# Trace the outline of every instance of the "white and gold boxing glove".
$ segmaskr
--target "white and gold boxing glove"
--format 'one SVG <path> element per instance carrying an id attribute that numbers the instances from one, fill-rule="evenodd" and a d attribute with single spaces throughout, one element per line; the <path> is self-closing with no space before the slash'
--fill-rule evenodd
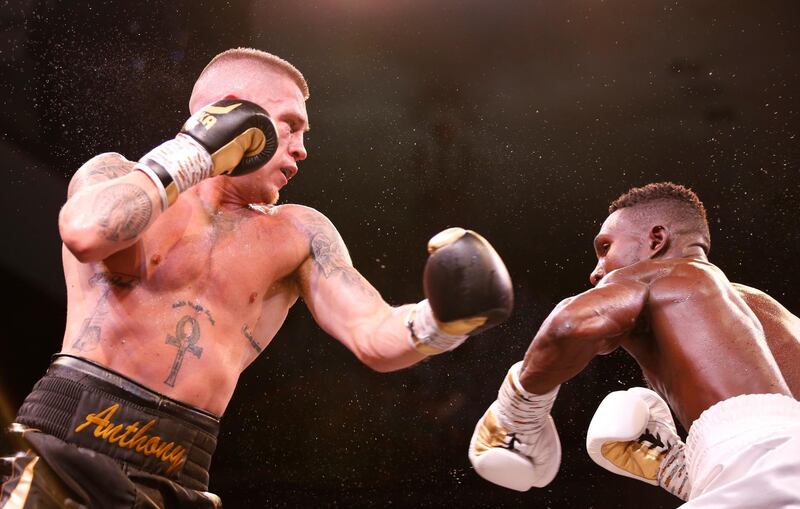
<path id="1" fill-rule="evenodd" d="M 519 372 L 522 366 L 521 360 L 510 369 L 499 391 L 497 400 L 493 402 L 477 424 L 470 443 L 468 456 L 476 472 L 485 479 L 495 484 L 518 491 L 526 491 L 533 487 L 543 487 L 550 483 L 557 474 L 561 459 L 561 444 L 550 411 L 558 392 L 559 386 L 542 396 L 525 391 L 519 381 Z"/>
<path id="2" fill-rule="evenodd" d="M 643 481 L 649 484 L 659 486 L 683 500 L 688 500 L 690 486 L 684 453 L 685 445 L 678 435 L 668 404 L 651 389 L 636 387 L 625 391 L 618 391 L 608 394 L 600 404 L 588 428 L 586 443 L 587 451 L 594 462 L 611 472 Z"/>

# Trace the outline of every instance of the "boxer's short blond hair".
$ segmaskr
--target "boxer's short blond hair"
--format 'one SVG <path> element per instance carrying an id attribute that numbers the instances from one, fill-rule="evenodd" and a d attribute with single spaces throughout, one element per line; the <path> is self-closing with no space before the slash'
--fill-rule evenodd
<path id="1" fill-rule="evenodd" d="M 305 100 L 309 99 L 309 89 L 306 81 L 303 75 L 296 67 L 286 60 L 277 56 L 264 51 L 253 48 L 241 47 L 227 50 L 220 53 L 213 57 L 201 72 L 195 83 L 201 83 L 202 78 L 213 68 L 220 64 L 232 62 L 236 60 L 247 60 L 259 62 L 265 65 L 276 69 L 282 72 L 291 78 L 301 91 Z"/>

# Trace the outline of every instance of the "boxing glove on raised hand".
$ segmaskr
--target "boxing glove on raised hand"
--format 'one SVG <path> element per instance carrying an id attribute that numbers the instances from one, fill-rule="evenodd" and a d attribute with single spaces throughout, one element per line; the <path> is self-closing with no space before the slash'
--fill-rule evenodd
<path id="1" fill-rule="evenodd" d="M 493 402 L 478 422 L 471 438 L 468 455 L 476 472 L 485 479 L 495 484 L 518 491 L 526 491 L 533 487 L 543 487 L 550 483 L 557 474 L 561 459 L 561 444 L 550 411 L 558 392 L 558 386 L 546 394 L 538 395 L 526 391 L 519 382 L 519 371 L 522 365 L 522 361 L 511 367 L 499 391 L 497 400 Z"/>
<path id="2" fill-rule="evenodd" d="M 432 237 L 428 243 L 429 257 L 424 268 L 423 285 L 426 299 L 417 304 L 408 317 L 407 325 L 411 332 L 412 345 L 420 352 L 430 355 L 450 350 L 458 346 L 469 336 L 486 330 L 506 320 L 513 309 L 513 289 L 510 276 L 501 258 L 487 240 L 475 232 L 461 228 L 449 228 Z"/>
<path id="3" fill-rule="evenodd" d="M 618 391 L 608 394 L 600 404 L 588 428 L 586 445 L 589 455 L 595 463 L 614 473 L 640 480 L 647 483 L 660 486 L 681 499 L 687 500 L 690 488 L 684 453 L 685 444 L 679 439 L 669 407 L 666 402 L 652 390 L 636 387 L 625 391 Z"/>
<path id="4" fill-rule="evenodd" d="M 163 210 L 173 203 L 180 193 L 206 178 L 223 174 L 240 175 L 254 171 L 267 162 L 277 151 L 277 131 L 268 113 L 255 103 L 238 99 L 224 99 L 203 107 L 187 120 L 177 136 L 153 149 L 140 159 L 136 168 L 147 174 L 159 189 Z"/>

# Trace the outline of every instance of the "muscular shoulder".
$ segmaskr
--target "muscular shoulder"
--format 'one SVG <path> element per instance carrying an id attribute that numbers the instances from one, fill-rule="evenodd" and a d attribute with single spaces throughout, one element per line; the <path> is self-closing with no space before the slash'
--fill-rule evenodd
<path id="1" fill-rule="evenodd" d="M 655 260 L 645 260 L 609 273 L 602 281 L 607 284 L 631 281 L 645 284 L 649 286 L 651 297 L 660 295 L 673 298 L 679 293 L 684 293 L 690 290 L 695 293 L 704 289 L 711 291 L 717 289 L 719 285 L 727 283 L 727 279 L 721 271 L 709 262 L 692 259 L 681 258 L 677 259 Z"/>
<path id="2" fill-rule="evenodd" d="M 311 207 L 297 204 L 283 204 L 285 205 L 275 206 L 273 208 L 276 213 L 283 215 L 288 219 L 294 222 L 298 228 L 302 228 L 307 224 L 317 224 L 321 223 L 333 226 L 329 219 L 321 212 Z"/>
<path id="3" fill-rule="evenodd" d="M 654 279 L 650 285 L 651 300 L 655 302 L 666 300 L 677 303 L 700 299 L 718 298 L 733 292 L 731 285 L 724 273 L 717 267 L 708 261 L 693 259 L 680 258 L 663 261 L 664 272 Z"/>
<path id="4" fill-rule="evenodd" d="M 783 305 L 766 293 L 758 289 L 738 283 L 731 283 L 732 286 L 745 301 L 750 308 L 757 314 L 762 313 L 767 313 L 775 316 L 792 315 Z"/>
<path id="5" fill-rule="evenodd" d="M 339 233 L 331 221 L 321 212 L 313 208 L 295 204 L 288 204 L 278 207 L 278 213 L 285 216 L 285 220 L 289 221 L 296 232 L 307 242 L 310 257 L 321 257 L 335 255 L 350 262 L 349 254 Z"/>
<path id="6" fill-rule="evenodd" d="M 738 283 L 732 282 L 731 285 L 745 298 L 759 300 L 767 302 L 770 301 L 775 301 L 769 295 L 762 291 L 758 289 Z"/>
<path id="7" fill-rule="evenodd" d="M 623 283 L 629 281 L 633 281 L 641 283 L 649 284 L 670 274 L 673 267 L 657 260 L 646 260 L 624 267 L 615 270 L 606 275 L 602 280 L 602 284 Z"/>

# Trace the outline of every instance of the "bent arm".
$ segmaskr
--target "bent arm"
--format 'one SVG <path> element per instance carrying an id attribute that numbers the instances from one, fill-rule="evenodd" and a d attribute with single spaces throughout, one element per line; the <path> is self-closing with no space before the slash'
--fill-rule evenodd
<path id="1" fill-rule="evenodd" d="M 544 321 L 526 353 L 520 380 L 525 390 L 538 394 L 543 394 L 580 373 L 596 355 L 611 353 L 619 346 L 623 338 L 632 331 L 647 301 L 649 290 L 648 285 L 637 281 L 623 280 L 602 285 L 561 302 Z"/>
<path id="2" fill-rule="evenodd" d="M 413 305 L 393 307 L 386 303 L 375 288 L 354 268 L 344 243 L 333 225 L 320 214 L 308 212 L 304 218 L 302 226 L 309 243 L 310 255 L 300 268 L 299 278 L 301 294 L 317 323 L 329 334 L 341 342 L 364 363 L 376 371 L 391 371 L 401 369 L 416 363 L 426 357 L 411 346 L 408 329 L 405 321 Z"/>
<path id="3" fill-rule="evenodd" d="M 75 173 L 69 185 L 67 202 L 63 206 L 59 215 L 59 229 L 64 246 L 82 263 L 102 260 L 116 252 L 133 245 L 161 213 L 161 202 L 157 189 L 146 175 L 139 171 L 132 171 L 135 163 L 116 153 L 104 153 L 90 159 Z"/>

